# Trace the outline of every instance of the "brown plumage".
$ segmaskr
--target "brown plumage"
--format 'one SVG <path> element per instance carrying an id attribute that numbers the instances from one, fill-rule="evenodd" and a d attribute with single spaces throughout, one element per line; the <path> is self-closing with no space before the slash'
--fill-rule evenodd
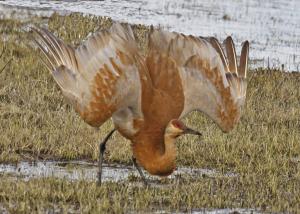
<path id="1" fill-rule="evenodd" d="M 128 25 L 124 27 L 119 24 L 114 24 L 109 30 L 96 33 L 76 49 L 69 46 L 45 29 L 41 28 L 33 28 L 35 41 L 45 56 L 43 61 L 52 74 L 65 96 L 84 120 L 92 126 L 99 127 L 107 120 L 112 117 L 116 129 L 125 137 L 131 140 L 134 158 L 150 173 L 156 175 L 168 175 L 174 171 L 175 167 L 176 150 L 175 141 L 178 136 L 189 133 L 194 134 L 201 134 L 188 128 L 178 120 L 194 110 L 202 111 L 218 124 L 223 131 L 230 131 L 239 120 L 246 95 L 246 78 L 249 44 L 246 40 L 243 46 L 238 68 L 234 45 L 230 36 L 225 40 L 226 56 L 217 39 L 213 38 L 201 38 L 160 30 L 151 30 L 149 37 L 149 49 L 145 58 L 139 52 L 132 30 Z"/>

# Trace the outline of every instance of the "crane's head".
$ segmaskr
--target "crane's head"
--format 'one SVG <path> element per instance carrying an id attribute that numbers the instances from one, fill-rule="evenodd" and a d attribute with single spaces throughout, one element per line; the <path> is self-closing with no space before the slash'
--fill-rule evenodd
<path id="1" fill-rule="evenodd" d="M 176 138 L 184 134 L 190 134 L 202 136 L 202 134 L 201 133 L 186 126 L 184 123 L 177 119 L 174 119 L 170 121 L 166 128 L 166 129 L 165 133 L 175 138 Z"/>

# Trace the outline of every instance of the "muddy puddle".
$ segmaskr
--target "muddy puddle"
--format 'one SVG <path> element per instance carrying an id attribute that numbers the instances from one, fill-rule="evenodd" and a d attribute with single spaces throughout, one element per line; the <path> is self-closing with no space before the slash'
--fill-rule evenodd
<path id="1" fill-rule="evenodd" d="M 98 170 L 97 163 L 93 163 L 82 161 L 73 161 L 69 162 L 61 161 L 39 161 L 35 162 L 21 162 L 17 164 L 0 164 L 0 175 L 4 174 L 18 179 L 29 180 L 33 178 L 40 178 L 51 177 L 70 180 L 71 181 L 81 180 L 92 181 L 97 181 L 97 174 Z M 103 167 L 103 171 L 102 180 L 104 182 L 110 181 L 114 182 L 125 181 L 132 177 L 139 177 L 137 170 L 133 166 L 123 165 L 107 165 L 106 163 Z M 181 167 L 179 167 L 173 174 L 167 177 L 171 179 L 183 176 L 188 176 L 192 178 L 207 177 L 218 177 L 222 176 L 229 177 L 237 176 L 237 174 L 231 173 L 221 173 L 216 170 L 212 169 L 196 169 Z M 157 180 L 158 178 L 154 176 L 148 175 L 144 170 L 144 173 L 149 180 Z"/>

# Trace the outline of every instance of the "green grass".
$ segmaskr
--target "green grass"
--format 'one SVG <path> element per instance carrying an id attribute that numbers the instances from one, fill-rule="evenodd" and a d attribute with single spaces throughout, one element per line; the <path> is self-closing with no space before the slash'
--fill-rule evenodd
<path id="1" fill-rule="evenodd" d="M 246 105 L 240 122 L 236 128 L 228 134 L 222 133 L 215 124 L 200 113 L 192 113 L 185 121 L 189 125 L 201 131 L 205 137 L 201 139 L 189 136 L 182 137 L 177 141 L 178 151 L 177 162 L 179 166 L 210 168 L 238 173 L 239 177 L 225 178 L 188 178 L 177 181 L 168 181 L 172 188 L 142 188 L 126 183 L 105 183 L 101 188 L 90 182 L 72 182 L 56 179 L 37 179 L 26 182 L 21 180 L 16 181 L 5 175 L 0 175 L 0 204 L 13 213 L 44 212 L 48 209 L 56 209 L 66 213 L 69 209 L 86 213 L 103 211 L 116 213 L 133 211 L 148 212 L 162 209 L 176 211 L 188 211 L 199 208 L 250 207 L 270 211 L 282 211 L 299 212 L 300 206 L 300 73 L 285 73 L 275 70 L 250 70 Z M 55 14 L 48 20 L 36 17 L 29 21 L 23 22 L 15 20 L 0 20 L 0 53 L 5 46 L 5 51 L 0 60 L 0 70 L 8 61 L 13 59 L 0 74 L 0 162 L 17 162 L 23 160 L 50 159 L 63 160 L 86 159 L 96 162 L 98 153 L 98 143 L 112 127 L 111 121 L 107 122 L 98 131 L 90 127 L 81 120 L 71 107 L 67 105 L 58 87 L 49 73 L 38 59 L 38 51 L 33 49 L 27 32 L 22 29 L 29 24 L 48 24 L 49 28 L 66 41 L 76 45 L 90 33 L 111 26 L 111 19 L 74 14 L 64 17 Z M 130 163 L 131 152 L 129 142 L 117 134 L 108 142 L 108 150 L 105 157 L 107 162 Z M 139 25 L 132 27 L 138 39 L 140 48 L 144 51 L 147 49 L 146 40 L 147 27 Z"/>

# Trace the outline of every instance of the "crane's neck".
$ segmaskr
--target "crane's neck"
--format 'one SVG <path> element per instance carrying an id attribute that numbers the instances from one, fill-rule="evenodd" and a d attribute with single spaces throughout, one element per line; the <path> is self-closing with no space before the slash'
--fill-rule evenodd
<path id="1" fill-rule="evenodd" d="M 175 166 L 176 152 L 175 137 L 174 137 L 166 133 L 162 139 L 150 137 L 145 140 L 133 143 L 133 152 L 138 161 L 149 173 L 153 175 L 166 176 L 172 173 L 175 169 L 176 165 Z"/>

